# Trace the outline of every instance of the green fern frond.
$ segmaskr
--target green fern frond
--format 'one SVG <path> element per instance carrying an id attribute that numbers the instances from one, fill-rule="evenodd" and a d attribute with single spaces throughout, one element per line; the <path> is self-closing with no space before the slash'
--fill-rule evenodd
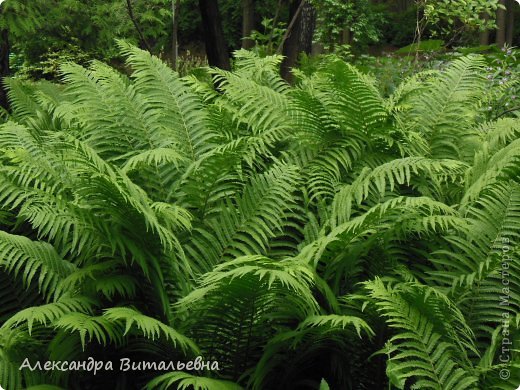
<path id="1" fill-rule="evenodd" d="M 218 360 L 222 367 L 222 374 L 236 381 L 244 370 L 253 368 L 256 362 L 260 358 L 261 342 L 273 335 L 277 326 L 285 326 L 295 320 L 299 322 L 307 317 L 318 313 L 318 306 L 311 289 L 314 284 L 314 273 L 306 264 L 296 260 L 275 261 L 261 256 L 246 256 L 218 265 L 214 270 L 202 276 L 199 286 L 176 304 L 180 313 L 187 318 L 186 322 L 201 348 L 206 358 Z M 281 302 L 290 303 L 286 305 Z"/>
<path id="2" fill-rule="evenodd" d="M 298 327 L 296 331 L 302 331 L 308 328 L 320 328 L 324 331 L 335 329 L 337 328 L 344 329 L 349 326 L 353 326 L 360 338 L 362 330 L 370 336 L 376 335 L 367 323 L 359 317 L 340 315 L 323 315 L 321 316 L 311 316 L 305 319 Z"/>
<path id="3" fill-rule="evenodd" d="M 461 207 L 465 207 L 477 198 L 484 188 L 497 182 L 497 179 L 510 177 L 513 179 L 512 171 L 519 168 L 520 159 L 520 139 L 516 139 L 492 155 L 484 157 L 484 156 L 477 154 L 475 158 L 476 162 L 466 174 L 466 190 L 464 196 L 461 200 Z"/>
<path id="4" fill-rule="evenodd" d="M 206 222 L 205 226 L 193 229 L 195 233 L 186 251 L 190 254 L 194 264 L 201 264 L 207 270 L 222 260 L 252 254 L 266 253 L 268 241 L 282 230 L 286 219 L 289 217 L 294 206 L 294 193 L 300 178 L 296 167 L 288 165 L 278 165 L 260 175 L 254 176 L 245 186 L 241 197 L 234 202 L 228 198 L 216 207 L 219 212 Z"/>
<path id="5" fill-rule="evenodd" d="M 175 388 L 181 390 L 191 389 L 198 390 L 242 390 L 242 387 L 235 383 L 219 379 L 214 379 L 206 377 L 196 376 L 183 372 L 174 372 L 162 375 L 155 378 L 147 384 L 146 389 L 153 389 L 166 390 Z"/>
<path id="6" fill-rule="evenodd" d="M 400 114 L 399 122 L 412 131 L 416 130 L 423 134 L 428 140 L 432 157 L 454 159 L 459 158 L 459 147 L 463 138 L 462 136 L 475 122 L 478 110 L 479 101 L 485 89 L 484 68 L 485 64 L 482 58 L 478 56 L 468 56 L 451 63 L 448 69 L 435 78 L 429 81 L 428 88 L 419 89 L 413 95 L 414 99 L 410 109 Z"/>
<path id="7" fill-rule="evenodd" d="M 427 175 L 431 178 L 437 178 L 441 181 L 445 181 L 450 180 L 455 181 L 460 179 L 466 167 L 465 164 L 455 160 L 434 160 L 418 157 L 409 157 L 401 159 L 397 159 L 379 166 L 373 169 L 368 168 L 364 168 L 353 183 L 344 186 L 338 192 L 334 200 L 333 210 L 347 210 L 343 218 L 348 220 L 353 206 L 361 203 L 371 195 L 378 198 L 383 198 L 387 192 L 394 191 L 397 185 L 405 185 L 410 186 L 412 182 L 412 175 L 418 175 L 420 172 Z"/>
<path id="8" fill-rule="evenodd" d="M 378 309 L 386 319 L 388 325 L 398 331 L 390 340 L 391 345 L 389 367 L 392 376 L 398 378 L 398 388 L 402 389 L 408 378 L 415 378 L 412 388 L 428 388 L 440 390 L 447 389 L 476 389 L 477 377 L 468 368 L 464 362 L 456 360 L 454 340 L 450 340 L 439 328 L 445 319 L 434 317 L 442 312 L 445 317 L 444 311 L 439 311 L 432 315 L 421 312 L 420 306 L 413 306 L 422 303 L 407 300 L 403 295 L 404 291 L 397 287 L 385 286 L 381 280 L 376 280 L 364 283 L 378 308 Z M 422 297 L 425 303 L 433 298 L 430 294 Z M 436 325 L 430 320 L 430 316 L 440 322 Z M 452 338 L 458 333 L 451 331 Z"/>
<path id="9" fill-rule="evenodd" d="M 212 148 L 217 135 L 211 131 L 207 122 L 207 112 L 204 108 L 198 96 L 189 89 L 174 71 L 157 58 L 144 51 L 120 41 L 119 45 L 124 55 L 128 58 L 127 63 L 134 71 L 132 75 L 136 92 L 147 98 L 143 103 L 146 114 L 157 124 L 166 129 L 177 141 L 179 148 L 190 160 L 194 161 Z"/>
<path id="10" fill-rule="evenodd" d="M 43 296 L 48 300 L 55 294 L 58 284 L 68 276 L 75 271 L 76 267 L 71 263 L 62 259 L 51 245 L 43 242 L 34 242 L 27 238 L 22 236 L 13 235 L 0 231 L 0 267 L 15 277 L 20 276 L 25 286 L 29 287 L 34 280 L 37 280 L 38 289 Z"/>
<path id="11" fill-rule="evenodd" d="M 131 331 L 134 326 L 146 337 L 153 340 L 162 336 L 173 343 L 175 346 L 178 345 L 186 353 L 190 352 L 194 353 L 198 353 L 198 348 L 193 342 L 193 341 L 181 334 L 171 327 L 151 317 L 144 315 L 138 311 L 128 307 L 115 307 L 113 308 L 105 309 L 102 317 L 112 322 L 120 322 L 125 328 L 125 334 Z"/>
<path id="12" fill-rule="evenodd" d="M 13 328 L 26 323 L 29 333 L 31 333 L 34 323 L 45 325 L 51 325 L 67 314 L 76 312 L 89 314 L 92 311 L 93 301 L 83 297 L 73 298 L 64 297 L 55 302 L 40 306 L 31 307 L 20 311 L 11 317 L 3 324 L 2 328 Z"/>
<path id="13" fill-rule="evenodd" d="M 283 92 L 278 92 L 269 87 L 261 85 L 252 80 L 241 77 L 239 75 L 221 70 L 214 70 L 214 77 L 220 88 L 225 92 L 222 101 L 218 104 L 221 104 L 231 112 L 236 122 L 244 124 L 250 128 L 252 135 L 262 137 L 265 141 L 271 145 L 278 141 L 282 140 L 288 135 L 291 128 L 291 118 L 289 115 L 289 97 Z"/>
<path id="14" fill-rule="evenodd" d="M 72 333 L 76 332 L 80 335 L 81 344 L 84 350 L 87 343 L 96 340 L 98 344 L 105 346 L 109 343 L 121 344 L 122 339 L 123 327 L 116 324 L 103 317 L 93 317 L 84 313 L 67 313 L 53 323 L 53 326 L 58 329 L 63 329 Z"/>
<path id="15" fill-rule="evenodd" d="M 336 118 L 349 128 L 356 130 L 360 129 L 367 132 L 377 127 L 381 122 L 385 120 L 387 114 L 384 108 L 383 101 L 374 84 L 374 80 L 358 71 L 355 67 L 342 61 L 336 60 L 325 66 L 323 70 L 323 74 L 326 78 L 322 80 L 317 80 L 315 86 L 320 93 L 319 98 L 329 107 Z"/>
<path id="16" fill-rule="evenodd" d="M 163 164 L 173 164 L 177 168 L 185 162 L 184 157 L 179 152 L 174 149 L 166 148 L 155 148 L 133 156 L 126 161 L 122 168 L 123 172 L 127 173 L 137 169 L 140 165 L 145 166 L 154 166 L 156 167 Z"/>

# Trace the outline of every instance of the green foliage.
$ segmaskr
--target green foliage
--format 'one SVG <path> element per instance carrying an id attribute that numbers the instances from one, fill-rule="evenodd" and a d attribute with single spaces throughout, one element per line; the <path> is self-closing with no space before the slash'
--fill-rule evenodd
<path id="1" fill-rule="evenodd" d="M 202 377 L 198 377 L 182 372 L 173 372 L 158 377 L 156 378 L 148 384 L 147 389 L 170 389 L 175 383 L 178 389 L 182 390 L 186 389 L 205 390 L 239 390 L 243 388 L 232 382 Z"/>
<path id="2" fill-rule="evenodd" d="M 460 21 L 467 27 L 479 30 L 485 30 L 495 28 L 495 23 L 492 17 L 496 11 L 500 6 L 498 1 L 494 0 L 465 0 L 462 8 L 459 2 L 451 0 L 431 1 L 425 1 L 421 1 L 424 8 L 425 16 L 432 25 L 438 24 L 441 20 L 445 20 L 452 29 L 457 21 Z M 482 16 L 486 14 L 491 17 L 488 21 Z"/>
<path id="3" fill-rule="evenodd" d="M 352 36 L 352 42 L 357 44 L 364 45 L 378 41 L 380 37 L 379 27 L 382 23 L 383 15 L 372 5 L 370 1 L 364 0 L 347 1 L 343 0 L 326 0 L 322 1 L 313 1 L 313 5 L 316 7 L 318 15 L 318 23 L 317 40 L 324 44 L 328 48 L 332 48 L 341 41 L 341 36 L 346 28 Z"/>
<path id="4" fill-rule="evenodd" d="M 26 2 L 14 1 L 6 2 L 6 8 L 3 12 L 7 15 L 13 15 L 13 22 L 7 19 L 7 23 L 24 23 L 19 28 L 9 31 L 15 36 L 11 40 L 14 44 L 13 50 L 16 56 L 15 69 L 19 75 L 35 79 L 44 78 L 52 80 L 59 79 L 59 66 L 66 62 L 75 62 L 84 65 L 95 59 L 113 62 L 120 58 L 120 53 L 116 43 L 116 38 L 124 38 L 137 45 L 140 38 L 129 15 L 125 0 L 115 1 L 99 0 L 91 1 L 67 0 L 57 2 L 45 1 L 24 5 Z M 134 16 L 146 40 L 156 53 L 170 51 L 171 22 L 172 14 L 170 0 L 143 1 L 131 1 Z"/>
<path id="5" fill-rule="evenodd" d="M 444 46 L 444 41 L 440 40 L 424 40 L 419 43 L 417 43 L 405 46 L 396 51 L 396 54 L 409 54 L 419 52 L 433 52 L 441 50 Z"/>
<path id="6" fill-rule="evenodd" d="M 353 388 L 514 389 L 518 383 L 518 349 L 501 350 L 508 339 L 518 343 L 520 310 L 519 232 L 520 228 L 520 124 L 514 109 L 497 119 L 484 115 L 483 104 L 497 104 L 498 94 L 489 93 L 485 61 L 479 56 L 460 57 L 443 69 L 407 77 L 388 97 L 380 93 L 377 80 L 333 56 L 318 63 L 314 72 L 297 72 L 298 83 L 291 87 L 278 76 L 279 57 L 237 51 L 234 71 L 211 70 L 217 89 L 193 77 L 181 77 L 159 59 L 122 41 L 118 43 L 131 75 L 126 76 L 97 61 L 88 68 L 68 63 L 60 68 L 63 86 L 8 81 L 12 112 L 0 129 L 0 385 L 15 390 L 36 386 L 124 388 L 129 383 L 152 389 L 226 389 Z M 154 361 L 191 361 L 197 356 L 219 363 L 219 370 L 147 371 L 133 373 L 43 372 L 17 369 L 27 355 L 43 361 L 131 358 Z M 509 380 L 499 379 L 504 368 L 512 374 Z"/>
<path id="7" fill-rule="evenodd" d="M 22 0 L 18 1 L 10 1 L 3 4 L 0 11 L 2 16 L 0 23 L 0 28 L 7 29 L 12 33 L 16 35 L 21 35 L 35 30 L 44 23 L 44 20 L 42 12 L 49 4 L 48 2 L 41 2 L 37 4 L 33 2 Z"/>
<path id="8" fill-rule="evenodd" d="M 271 55 L 280 45 L 286 30 L 285 29 L 285 23 L 278 21 L 276 27 L 274 24 L 275 20 L 268 18 L 264 18 L 261 23 L 262 27 L 262 31 L 254 30 L 249 37 L 255 42 L 254 51 L 258 53 L 261 56 Z"/>

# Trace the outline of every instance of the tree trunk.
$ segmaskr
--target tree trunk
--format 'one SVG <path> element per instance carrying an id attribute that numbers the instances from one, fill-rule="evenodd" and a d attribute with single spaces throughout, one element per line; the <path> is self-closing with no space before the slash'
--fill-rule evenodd
<path id="1" fill-rule="evenodd" d="M 341 45 L 350 45 L 351 41 L 351 32 L 349 28 L 344 28 L 341 33 L 340 42 Z"/>
<path id="2" fill-rule="evenodd" d="M 254 40 L 246 38 L 251 35 L 254 28 L 255 17 L 255 13 L 254 0 L 242 0 L 243 13 L 242 26 L 242 48 L 247 49 L 251 49 L 254 45 Z"/>
<path id="3" fill-rule="evenodd" d="M 228 48 L 224 38 L 217 0 L 199 0 L 199 6 L 201 14 L 202 23 L 204 30 L 205 47 L 209 65 L 227 70 L 231 70 Z"/>
<path id="4" fill-rule="evenodd" d="M 486 29 L 486 30 L 480 32 L 479 37 L 480 46 L 481 45 L 489 45 L 489 34 L 490 34 L 489 30 Z M 487 13 L 483 13 L 481 16 L 483 20 L 487 21 L 485 22 L 487 23 L 489 19 L 489 15 Z"/>
<path id="5" fill-rule="evenodd" d="M 315 8 L 309 3 L 311 2 L 306 2 L 302 11 L 301 18 L 300 48 L 300 51 L 310 54 L 312 50 L 312 46 L 314 34 L 316 26 L 316 20 L 317 14 Z"/>
<path id="6" fill-rule="evenodd" d="M 394 11 L 401 13 L 407 11 L 410 7 L 414 5 L 414 0 L 401 0 L 397 1 L 393 8 L 394 8 Z"/>
<path id="7" fill-rule="evenodd" d="M 498 47 L 503 47 L 506 42 L 506 11 L 503 9 L 499 8 L 497 11 L 497 24 L 496 43 Z M 499 2 L 502 6 L 506 6 L 506 0 L 500 0 Z"/>
<path id="8" fill-rule="evenodd" d="M 10 52 L 9 35 L 7 28 L 3 28 L 5 29 L 0 30 L 0 77 L 1 81 L 0 90 L 0 106 L 7 110 L 9 109 L 9 104 L 7 96 L 7 92 L 6 88 L 4 84 L 4 78 L 10 75 L 10 70 L 9 56 Z"/>
<path id="9" fill-rule="evenodd" d="M 293 78 L 291 70 L 297 63 L 299 54 L 303 52 L 310 54 L 312 50 L 312 41 L 314 33 L 316 21 L 316 12 L 313 6 L 307 0 L 299 0 L 292 3 L 290 9 L 290 16 L 291 22 L 288 28 L 284 42 L 282 42 L 284 59 L 281 65 L 281 75 L 287 82 L 292 82 Z"/>
<path id="10" fill-rule="evenodd" d="M 133 11 L 133 6 L 131 0 L 126 0 L 127 9 L 129 17 L 133 24 L 139 36 L 141 42 L 141 46 L 145 48 L 151 53 L 152 49 L 150 45 L 146 39 L 142 31 Z"/>
<path id="11" fill-rule="evenodd" d="M 172 0 L 172 67 L 175 71 L 177 69 L 178 51 L 178 25 L 180 6 L 180 0 Z"/>
<path id="12" fill-rule="evenodd" d="M 507 20 L 506 24 L 507 28 L 506 37 L 506 42 L 509 46 L 513 46 L 514 26 L 514 13 L 515 1 L 513 0 L 508 0 L 507 9 Z"/>

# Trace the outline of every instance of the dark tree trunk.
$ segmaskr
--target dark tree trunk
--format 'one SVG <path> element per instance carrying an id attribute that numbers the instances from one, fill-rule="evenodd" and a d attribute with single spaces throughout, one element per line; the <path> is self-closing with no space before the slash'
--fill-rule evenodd
<path id="1" fill-rule="evenodd" d="M 506 42 L 506 11 L 503 9 L 498 8 L 497 13 L 497 24 L 496 43 L 498 47 L 503 47 Z M 506 0 L 500 0 L 499 2 L 502 6 L 506 6 Z"/>
<path id="2" fill-rule="evenodd" d="M 242 44 L 242 48 L 247 49 L 251 49 L 254 45 L 254 40 L 245 38 L 250 36 L 254 28 L 255 16 L 254 0 L 242 0 L 243 13 L 242 24 L 242 38 L 243 36 Z"/>
<path id="3" fill-rule="evenodd" d="M 489 37 L 490 33 L 489 30 L 486 29 L 486 30 L 480 32 L 479 37 L 479 41 L 480 45 L 489 45 Z M 487 13 L 483 13 L 482 18 L 483 19 L 484 19 L 487 23 L 489 19 L 489 15 Z"/>
<path id="4" fill-rule="evenodd" d="M 394 11 L 399 12 L 404 12 L 414 5 L 414 0 L 401 0 L 397 1 L 395 6 Z"/>
<path id="5" fill-rule="evenodd" d="M 508 0 L 507 9 L 507 21 L 506 23 L 507 27 L 506 38 L 506 42 L 509 46 L 513 46 L 514 26 L 514 13 L 515 1 L 513 0 Z"/>
<path id="6" fill-rule="evenodd" d="M 0 90 L 0 106 L 8 111 L 9 105 L 6 88 L 4 84 L 4 78 L 10 75 L 10 70 L 9 56 L 10 52 L 9 34 L 7 29 L 2 29 L 0 32 L 0 77 L 1 81 Z"/>
<path id="7" fill-rule="evenodd" d="M 310 54 L 312 50 L 312 43 L 316 22 L 316 11 L 312 5 L 307 1 L 303 0 L 299 0 L 291 3 L 290 10 L 290 17 L 291 21 L 283 44 L 283 49 L 282 53 L 285 57 L 281 65 L 281 75 L 287 82 L 292 82 L 293 78 L 291 71 L 297 64 L 299 54 L 303 52 Z"/>
<path id="8" fill-rule="evenodd" d="M 204 33 L 206 52 L 209 65 L 227 70 L 231 70 L 228 48 L 224 38 L 217 0 L 199 0 L 199 5 Z"/>
<path id="9" fill-rule="evenodd" d="M 306 54 L 310 54 L 312 50 L 312 46 L 315 28 L 316 26 L 316 18 L 317 14 L 315 8 L 308 2 L 306 2 L 302 11 L 301 18 L 300 48 L 300 50 L 306 53 Z"/>

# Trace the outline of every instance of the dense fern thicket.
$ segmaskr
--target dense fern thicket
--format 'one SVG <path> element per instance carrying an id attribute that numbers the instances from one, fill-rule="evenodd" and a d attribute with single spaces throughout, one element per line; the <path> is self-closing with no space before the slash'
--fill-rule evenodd
<path id="1" fill-rule="evenodd" d="M 132 75 L 126 76 L 98 62 L 88 69 L 72 64 L 62 66 L 63 84 L 9 82 L 13 114 L 0 128 L 0 303 L 0 385 L 7 389 L 236 389 L 317 389 L 323 378 L 332 389 L 515 389 L 520 382 L 520 260 L 520 122 L 513 112 L 498 119 L 488 118 L 484 108 L 503 91 L 486 89 L 482 58 L 475 56 L 458 59 L 443 72 L 423 72 L 405 81 L 388 100 L 381 97 L 375 81 L 339 59 L 327 59 L 312 76 L 297 74 L 299 82 L 291 87 L 278 77 L 279 57 L 259 58 L 248 52 L 236 52 L 236 71 L 211 71 L 219 90 L 194 78 L 181 78 L 158 59 L 121 42 Z M 118 361 L 122 358 L 148 362 L 193 360 L 218 361 L 219 370 L 177 371 L 120 371 Z M 114 371 L 18 370 L 26 357 L 31 361 L 114 361 Z"/>

